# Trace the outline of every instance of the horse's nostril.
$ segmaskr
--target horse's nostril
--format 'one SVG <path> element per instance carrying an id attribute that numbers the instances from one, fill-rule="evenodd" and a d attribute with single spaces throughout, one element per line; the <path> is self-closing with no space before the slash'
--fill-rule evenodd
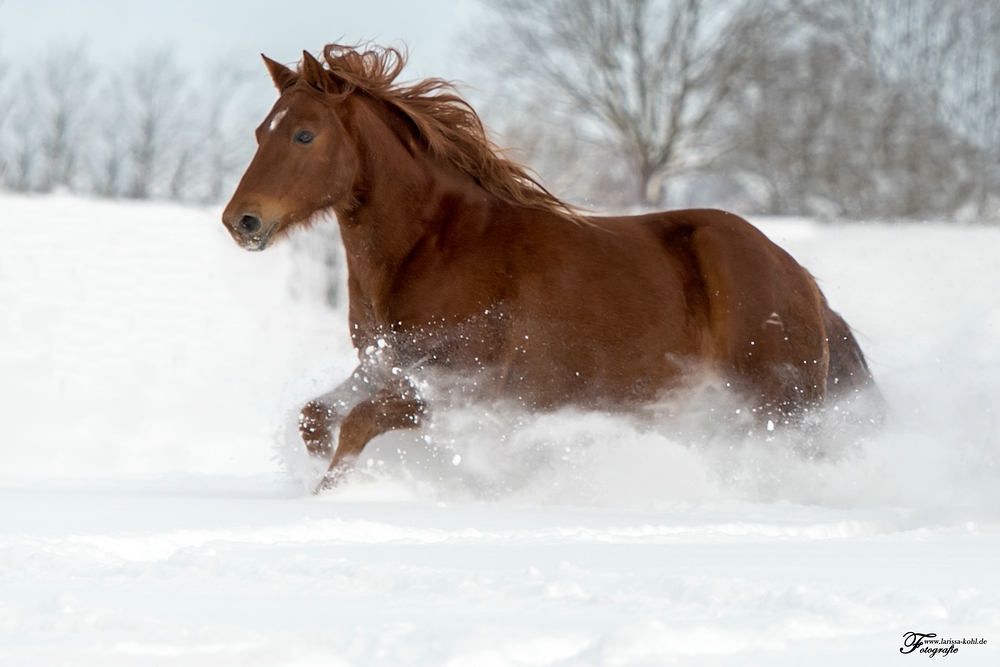
<path id="1" fill-rule="evenodd" d="M 260 230 L 262 226 L 261 220 L 256 216 L 247 214 L 241 217 L 237 223 L 237 226 L 240 231 L 246 234 L 251 234 Z"/>

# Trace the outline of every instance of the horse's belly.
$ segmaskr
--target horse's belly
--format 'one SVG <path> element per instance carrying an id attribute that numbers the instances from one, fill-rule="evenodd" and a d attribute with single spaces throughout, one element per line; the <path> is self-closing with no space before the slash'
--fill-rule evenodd
<path id="1" fill-rule="evenodd" d="M 711 349 L 711 342 L 706 340 L 707 329 L 691 332 L 682 326 L 653 323 L 646 326 L 618 321 L 613 317 L 591 326 L 567 321 L 550 322 L 543 326 L 525 327 L 525 332 L 512 336 L 509 370 L 506 375 L 505 394 L 526 403 L 547 408 L 568 404 L 590 407 L 596 407 L 652 401 L 689 378 L 706 370 L 707 350 Z"/>
<path id="2" fill-rule="evenodd" d="M 504 392 L 543 407 L 571 404 L 597 406 L 650 401 L 682 382 L 686 376 L 701 370 L 713 347 L 708 334 L 708 314 L 689 293 L 681 269 L 666 256 L 656 256 L 641 261 L 612 256 L 602 263 L 596 257 L 589 262 L 575 265 L 573 272 L 546 272 L 538 282 L 522 286 L 520 303 L 506 337 L 511 363 Z"/>

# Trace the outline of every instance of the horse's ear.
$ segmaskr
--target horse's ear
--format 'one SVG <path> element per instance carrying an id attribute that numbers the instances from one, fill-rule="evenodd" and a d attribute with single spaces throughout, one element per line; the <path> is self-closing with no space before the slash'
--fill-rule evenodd
<path id="1" fill-rule="evenodd" d="M 302 72 L 308 82 L 326 92 L 332 92 L 331 89 L 332 80 L 319 61 L 307 51 L 303 50 Z"/>
<path id="2" fill-rule="evenodd" d="M 289 68 L 261 54 L 261 56 L 276 87 L 280 92 L 293 82 L 296 76 L 295 72 Z"/>

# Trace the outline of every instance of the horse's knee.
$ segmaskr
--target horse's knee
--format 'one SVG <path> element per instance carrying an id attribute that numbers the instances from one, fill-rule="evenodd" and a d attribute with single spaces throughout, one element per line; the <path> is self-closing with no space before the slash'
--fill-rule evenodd
<path id="1" fill-rule="evenodd" d="M 358 405 L 348 414 L 341 424 L 337 451 L 338 457 L 359 454 L 367 442 L 377 436 L 389 431 L 417 427 L 424 412 L 423 402 L 411 397 L 406 397 L 383 390 L 373 398 Z"/>
<path id="2" fill-rule="evenodd" d="M 341 474 L 352 466 L 368 442 L 379 435 L 394 430 L 418 427 L 425 410 L 424 404 L 417 398 L 388 391 L 381 391 L 374 397 L 355 406 L 340 424 L 337 448 L 331 461 L 328 476 Z"/>
<path id="3" fill-rule="evenodd" d="M 308 452 L 311 456 L 327 458 L 331 456 L 333 451 L 332 442 L 332 430 L 334 426 L 333 414 L 329 407 L 318 401 L 310 401 L 301 411 L 299 421 L 299 431 Z"/>

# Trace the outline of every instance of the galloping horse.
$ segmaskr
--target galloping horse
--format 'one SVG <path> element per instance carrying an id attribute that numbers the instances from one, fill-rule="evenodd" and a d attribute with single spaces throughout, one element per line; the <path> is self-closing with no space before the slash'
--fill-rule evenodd
<path id="1" fill-rule="evenodd" d="M 406 59 L 393 48 L 360 49 L 333 44 L 325 47 L 320 61 L 306 52 L 296 71 L 263 57 L 280 97 L 256 132 L 258 150 L 223 215 L 223 222 L 239 246 L 259 252 L 294 228 L 311 224 L 332 212 L 339 224 L 348 266 L 350 332 L 362 362 L 345 384 L 305 405 L 299 429 L 310 454 L 332 457 L 322 488 L 341 481 L 371 439 L 387 431 L 420 426 L 427 404 L 408 377 L 420 369 L 473 377 L 481 400 L 516 400 L 532 411 L 571 406 L 626 411 L 653 401 L 699 377 L 715 377 L 734 388 L 760 417 L 787 420 L 827 401 L 873 385 L 865 359 L 846 322 L 830 308 L 811 275 L 743 218 L 718 210 L 684 210 L 625 217 L 587 217 L 549 193 L 521 166 L 506 158 L 489 140 L 478 116 L 447 82 L 432 78 L 408 86 L 395 83 Z M 333 449 L 333 433 L 339 423 L 337 446 Z"/>

